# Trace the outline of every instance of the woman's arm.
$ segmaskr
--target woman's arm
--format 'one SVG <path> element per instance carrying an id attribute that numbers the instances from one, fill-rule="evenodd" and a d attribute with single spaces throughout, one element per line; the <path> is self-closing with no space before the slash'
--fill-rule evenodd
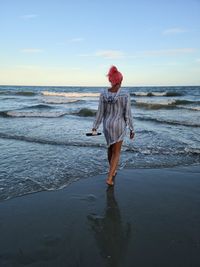
<path id="1" fill-rule="evenodd" d="M 99 99 L 99 103 L 97 112 L 95 120 L 93 124 L 93 129 L 92 129 L 93 131 L 97 130 L 102 121 L 104 113 L 104 106 L 103 95 L 101 94 Z"/>

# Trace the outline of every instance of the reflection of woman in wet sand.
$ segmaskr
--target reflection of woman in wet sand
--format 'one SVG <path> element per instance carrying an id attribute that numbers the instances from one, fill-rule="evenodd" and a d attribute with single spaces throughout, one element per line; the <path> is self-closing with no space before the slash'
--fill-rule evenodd
<path id="1" fill-rule="evenodd" d="M 97 244 L 100 249 L 102 257 L 107 259 L 107 266 L 114 267 L 120 266 L 120 263 L 123 259 L 125 255 L 130 237 L 130 226 L 128 223 L 124 228 L 121 220 L 120 211 L 114 195 L 114 187 L 108 187 L 107 192 L 107 203 L 104 217 L 99 218 L 99 217 L 92 215 L 87 216 L 91 226 L 91 227 L 95 234 L 95 238 L 97 242 Z"/>

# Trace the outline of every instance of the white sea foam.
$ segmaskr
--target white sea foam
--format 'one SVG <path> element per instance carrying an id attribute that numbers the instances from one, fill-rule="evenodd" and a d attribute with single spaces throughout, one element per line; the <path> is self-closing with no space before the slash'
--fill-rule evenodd
<path id="1" fill-rule="evenodd" d="M 8 111 L 7 114 L 12 117 L 50 117 L 48 118 L 54 117 L 58 117 L 62 116 L 67 113 L 65 112 L 22 112 L 12 111 Z"/>
<path id="2" fill-rule="evenodd" d="M 137 92 L 133 93 L 135 96 L 166 96 L 167 94 L 167 92 Z"/>
<path id="3" fill-rule="evenodd" d="M 133 95 L 138 96 L 147 96 L 148 92 L 137 92 L 133 93 Z"/>
<path id="4" fill-rule="evenodd" d="M 42 95 L 47 96 L 61 96 L 70 98 L 74 98 L 89 97 L 99 97 L 100 93 L 87 93 L 71 92 L 67 92 L 69 93 L 63 92 L 56 92 L 42 91 L 42 93 L 41 91 Z"/>
<path id="5" fill-rule="evenodd" d="M 143 99 L 141 100 L 136 100 L 136 104 L 140 105 L 149 106 L 147 105 L 152 106 L 168 106 L 176 104 L 176 100 L 172 99 L 160 101 L 154 101 L 156 100 L 152 101 L 146 101 Z"/>
<path id="6" fill-rule="evenodd" d="M 152 92 L 152 95 L 157 96 L 163 96 L 167 95 L 167 92 Z"/>
<path id="7" fill-rule="evenodd" d="M 196 154 L 200 154 L 200 148 L 185 148 L 185 152 L 190 153 Z"/>
<path id="8" fill-rule="evenodd" d="M 196 111 L 200 111 L 200 107 L 189 107 L 179 106 L 184 108 L 187 109 Z"/>
<path id="9" fill-rule="evenodd" d="M 168 91 L 160 92 L 140 92 L 142 91 L 138 92 L 131 93 L 132 96 L 137 96 L 152 97 L 160 97 L 164 96 L 168 97 L 173 96 L 179 96 L 183 95 L 179 92 L 177 92 L 171 91 L 173 92 Z"/>
<path id="10" fill-rule="evenodd" d="M 65 104 L 70 103 L 68 104 L 73 103 L 79 102 L 82 100 L 72 99 L 67 99 L 63 97 L 54 97 L 56 98 L 48 97 L 50 98 L 46 98 L 42 100 L 43 103 L 54 104 Z"/>

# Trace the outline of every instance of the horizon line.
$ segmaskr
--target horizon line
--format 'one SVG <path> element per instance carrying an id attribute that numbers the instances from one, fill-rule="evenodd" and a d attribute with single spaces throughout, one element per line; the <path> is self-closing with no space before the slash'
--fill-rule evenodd
<path id="1" fill-rule="evenodd" d="M 30 85 L 26 84 L 28 85 L 6 84 L 0 84 L 0 87 L 6 86 L 4 87 L 11 86 L 30 87 L 62 87 L 100 87 L 100 88 L 104 87 L 108 87 L 110 86 L 100 85 Z M 121 86 L 122 88 L 125 87 L 196 87 L 200 86 L 200 84 L 193 84 L 183 85 L 179 84 L 181 85 L 127 85 Z"/>

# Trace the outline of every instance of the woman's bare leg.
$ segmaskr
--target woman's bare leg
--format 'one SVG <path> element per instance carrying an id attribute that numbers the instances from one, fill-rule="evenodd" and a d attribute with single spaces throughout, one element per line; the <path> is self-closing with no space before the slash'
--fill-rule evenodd
<path id="1" fill-rule="evenodd" d="M 110 165 L 109 174 L 108 173 L 107 183 L 112 185 L 113 183 L 112 179 L 116 172 L 117 166 L 119 161 L 121 149 L 122 143 L 124 141 L 119 141 L 121 142 L 118 142 L 112 145 Z"/>
<path id="2" fill-rule="evenodd" d="M 108 147 L 107 153 L 109 165 L 111 164 L 112 152 L 112 146 L 114 145 L 112 145 Z"/>
<path id="3" fill-rule="evenodd" d="M 110 166 L 111 164 L 112 153 L 113 145 L 110 145 L 108 148 L 107 152 L 107 156 L 109 164 Z M 115 170 L 114 177 L 116 175 L 116 171 Z"/>

